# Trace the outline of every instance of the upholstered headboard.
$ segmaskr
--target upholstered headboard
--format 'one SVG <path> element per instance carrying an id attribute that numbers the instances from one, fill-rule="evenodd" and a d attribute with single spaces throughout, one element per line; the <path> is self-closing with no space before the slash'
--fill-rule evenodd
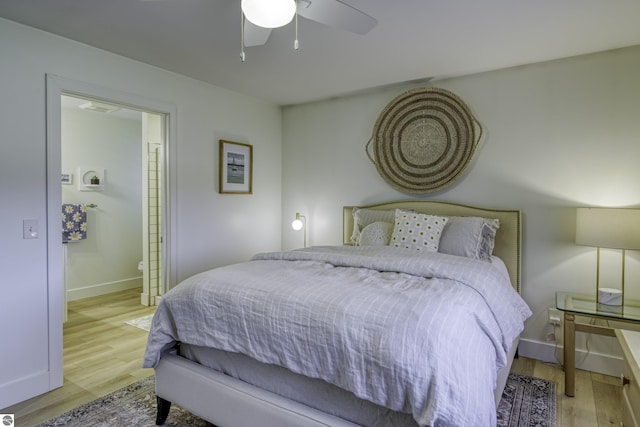
<path id="1" fill-rule="evenodd" d="M 393 202 L 368 206 L 359 206 L 358 208 L 385 210 L 398 209 L 411 209 L 422 213 L 453 216 L 475 216 L 489 218 L 497 218 L 500 222 L 500 228 L 496 231 L 495 244 L 493 254 L 501 258 L 507 267 L 513 287 L 520 293 L 521 289 L 522 230 L 521 225 L 521 212 L 517 210 L 491 209 L 438 201 L 413 200 Z M 353 230 L 353 210 L 356 206 L 345 206 L 343 210 L 343 242 L 349 245 Z"/>

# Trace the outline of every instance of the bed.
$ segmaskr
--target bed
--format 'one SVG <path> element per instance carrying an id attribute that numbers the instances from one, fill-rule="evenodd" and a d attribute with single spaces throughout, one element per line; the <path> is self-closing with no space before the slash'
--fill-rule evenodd
<path id="1" fill-rule="evenodd" d="M 172 402 L 220 427 L 355 426 L 496 425 L 495 413 L 517 348 L 518 336 L 531 312 L 519 296 L 521 285 L 521 213 L 516 210 L 487 209 L 443 202 L 414 200 L 361 207 L 344 207 L 343 246 L 320 247 L 256 255 L 251 261 L 204 272 L 184 281 L 165 295 L 154 316 L 145 354 L 144 367 L 154 367 L 158 405 L 157 425 L 164 424 Z M 460 232 L 471 232 L 481 245 L 460 244 Z M 415 239 L 416 224 L 430 232 Z M 406 224 L 404 229 L 389 226 L 388 220 Z M 376 243 L 386 238 L 391 244 L 380 246 Z"/>

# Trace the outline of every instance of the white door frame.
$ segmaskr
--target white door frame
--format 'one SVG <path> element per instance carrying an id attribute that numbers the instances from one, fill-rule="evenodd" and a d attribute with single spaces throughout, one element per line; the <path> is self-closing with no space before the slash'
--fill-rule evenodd
<path id="1" fill-rule="evenodd" d="M 163 219 L 164 292 L 174 286 L 177 282 L 176 239 L 173 233 L 176 228 L 176 212 L 177 206 L 175 202 L 176 188 L 176 127 L 177 113 L 176 106 L 141 96 L 47 74 L 46 79 L 46 127 L 47 203 L 47 265 L 49 328 L 49 390 L 63 386 L 63 325 L 64 303 L 63 260 L 63 246 L 61 242 L 61 211 L 62 195 L 60 178 L 61 174 L 61 98 L 62 94 L 102 100 L 129 108 L 158 114 L 165 115 L 164 161 L 163 204 Z"/>

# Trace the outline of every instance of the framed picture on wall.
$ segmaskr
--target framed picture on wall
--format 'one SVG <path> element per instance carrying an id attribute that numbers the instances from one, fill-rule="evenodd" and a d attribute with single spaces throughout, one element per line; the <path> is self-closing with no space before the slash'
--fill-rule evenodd
<path id="1" fill-rule="evenodd" d="M 252 145 L 223 140 L 219 140 L 219 192 L 231 194 L 252 194 Z"/>

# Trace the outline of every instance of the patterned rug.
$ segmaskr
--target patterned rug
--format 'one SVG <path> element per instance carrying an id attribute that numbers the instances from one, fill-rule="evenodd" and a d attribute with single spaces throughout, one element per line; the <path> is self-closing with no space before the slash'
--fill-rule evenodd
<path id="1" fill-rule="evenodd" d="M 58 417 L 41 424 L 37 427 L 142 427 L 150 427 L 155 426 L 156 408 L 156 400 L 154 392 L 154 377 L 152 376 L 65 413 Z M 170 413 L 164 426 L 171 427 L 209 427 L 213 425 L 193 415 L 176 405 L 172 405 Z"/>
<path id="2" fill-rule="evenodd" d="M 148 332 L 150 330 L 152 318 L 153 318 L 153 314 L 148 315 L 144 316 L 141 317 L 126 321 L 125 323 L 132 326 L 142 329 Z"/>
<path id="3" fill-rule="evenodd" d="M 123 426 L 150 427 L 155 426 L 156 402 L 154 391 L 154 377 L 152 376 L 68 412 L 37 427 L 108 427 Z M 546 380 L 510 373 L 503 396 L 498 408 L 498 427 L 526 427 L 533 426 L 548 427 L 555 426 L 555 383 Z M 172 405 L 169 416 L 164 425 L 168 427 L 212 427 L 213 425 L 193 415 L 176 405 Z"/>
<path id="4" fill-rule="evenodd" d="M 497 409 L 498 427 L 512 427 L 533 426 L 548 427 L 555 426 L 556 408 L 556 387 L 555 382 L 527 376 L 510 373 L 500 402 Z"/>

